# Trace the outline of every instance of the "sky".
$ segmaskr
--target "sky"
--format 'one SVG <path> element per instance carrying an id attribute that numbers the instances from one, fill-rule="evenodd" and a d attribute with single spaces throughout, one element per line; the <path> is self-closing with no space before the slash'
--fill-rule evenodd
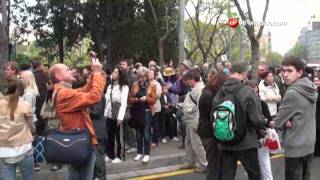
<path id="1" fill-rule="evenodd" d="M 270 0 L 266 20 L 266 22 L 284 22 L 287 24 L 284 26 L 265 26 L 264 31 L 264 35 L 269 31 L 271 32 L 272 50 L 279 53 L 283 55 L 297 42 L 300 32 L 301 28 L 307 26 L 311 16 L 316 14 L 320 15 L 320 0 Z M 266 0 L 250 0 L 251 8 L 253 15 L 255 21 L 261 22 Z M 194 9 L 189 2 L 186 7 L 190 14 L 194 14 Z M 239 0 L 239 2 L 242 6 L 242 7 L 246 8 L 245 0 Z M 189 16 L 185 13 L 185 20 Z M 238 12 L 236 8 L 232 10 Z M 196 2 L 195 0 L 192 1 Z"/>
<path id="2" fill-rule="evenodd" d="M 267 16 L 266 21 L 283 21 L 287 22 L 287 26 L 266 26 L 264 32 L 270 31 L 272 38 L 272 50 L 281 54 L 285 54 L 297 41 L 300 33 L 301 28 L 308 25 L 311 16 L 316 15 L 320 16 L 320 0 L 270 0 L 269 8 Z M 265 3 L 265 0 L 251 0 L 250 2 L 252 3 L 251 8 L 255 10 L 253 10 L 254 15 L 260 14 L 260 18 L 262 15 Z"/>

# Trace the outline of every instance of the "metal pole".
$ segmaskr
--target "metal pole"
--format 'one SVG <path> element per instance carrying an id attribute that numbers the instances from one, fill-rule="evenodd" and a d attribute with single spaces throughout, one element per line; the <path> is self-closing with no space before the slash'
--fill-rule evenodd
<path id="1" fill-rule="evenodd" d="M 184 0 L 180 0 L 179 5 L 179 27 L 178 31 L 179 35 L 178 38 L 179 36 L 179 54 L 178 56 L 179 60 L 179 64 L 185 59 L 184 42 L 185 38 L 184 25 L 184 9 L 185 7 Z"/>

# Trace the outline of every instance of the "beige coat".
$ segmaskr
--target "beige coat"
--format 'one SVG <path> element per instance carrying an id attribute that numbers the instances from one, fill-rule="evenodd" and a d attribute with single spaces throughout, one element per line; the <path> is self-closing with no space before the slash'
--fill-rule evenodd
<path id="1" fill-rule="evenodd" d="M 20 98 L 14 116 L 15 118 L 12 122 L 10 119 L 10 113 L 8 107 L 8 99 L 7 97 L 4 97 L 0 98 L 0 147 L 12 147 L 19 146 L 33 142 L 32 141 L 32 135 L 31 131 L 34 131 L 34 128 L 32 120 L 31 111 L 31 105 L 27 102 Z"/>

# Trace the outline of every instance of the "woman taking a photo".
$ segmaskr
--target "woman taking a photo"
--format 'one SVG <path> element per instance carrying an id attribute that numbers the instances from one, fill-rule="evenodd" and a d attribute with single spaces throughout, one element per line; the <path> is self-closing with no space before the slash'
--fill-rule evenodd
<path id="1" fill-rule="evenodd" d="M 112 73 L 111 78 L 111 84 L 108 86 L 107 91 L 105 96 L 106 100 L 106 104 L 105 115 L 107 118 L 107 128 L 108 136 L 107 149 L 108 157 L 112 159 L 112 163 L 121 163 L 124 159 L 124 149 L 125 151 L 123 136 L 123 121 L 129 119 L 125 119 L 125 117 L 127 106 L 127 102 L 129 91 L 128 80 L 126 76 L 126 73 L 124 69 L 117 66 Z M 117 149 L 115 156 L 114 147 L 115 139 L 117 143 Z"/>
<path id="2" fill-rule="evenodd" d="M 16 179 L 16 170 L 18 166 L 23 180 L 33 180 L 33 166 L 32 137 L 32 132 L 34 131 L 31 113 L 32 112 L 31 107 L 28 102 L 26 102 L 19 96 L 22 96 L 24 87 L 21 80 L 14 80 L 9 82 L 7 89 L 7 92 L 4 97 L 0 99 L 0 156 L 2 177 L 6 180 Z"/>

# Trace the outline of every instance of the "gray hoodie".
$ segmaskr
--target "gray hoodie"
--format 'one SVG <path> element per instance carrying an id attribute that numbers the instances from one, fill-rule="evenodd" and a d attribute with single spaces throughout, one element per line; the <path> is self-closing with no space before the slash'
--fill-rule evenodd
<path id="1" fill-rule="evenodd" d="M 300 157 L 308 155 L 314 152 L 314 148 L 316 133 L 315 115 L 316 109 L 317 94 L 316 89 L 313 83 L 307 78 L 303 78 L 296 81 L 296 82 L 289 86 L 280 105 L 278 114 L 275 120 L 275 128 L 284 128 L 285 123 L 290 120 L 294 126 L 288 129 L 284 129 L 283 138 L 283 144 L 285 151 L 285 156 L 294 158 L 295 157 Z"/>

